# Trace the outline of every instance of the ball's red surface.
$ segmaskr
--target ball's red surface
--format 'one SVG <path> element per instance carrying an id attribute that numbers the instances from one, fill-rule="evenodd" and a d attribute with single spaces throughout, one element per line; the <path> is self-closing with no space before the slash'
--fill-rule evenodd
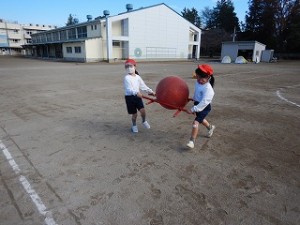
<path id="1" fill-rule="evenodd" d="M 170 76 L 161 80 L 158 84 L 156 88 L 156 99 L 158 103 L 162 106 L 167 109 L 175 109 L 182 108 L 188 103 L 189 93 L 189 89 L 187 83 L 181 78 L 177 76 Z"/>

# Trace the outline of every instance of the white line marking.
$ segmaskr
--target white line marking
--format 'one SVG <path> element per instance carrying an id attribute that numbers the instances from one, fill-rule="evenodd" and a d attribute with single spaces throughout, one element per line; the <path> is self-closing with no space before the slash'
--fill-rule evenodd
<path id="1" fill-rule="evenodd" d="M 289 103 L 298 106 L 296 107 L 300 107 L 300 105 L 296 104 L 298 103 L 292 102 L 290 101 L 281 95 L 280 90 L 277 90 L 276 93 L 277 96 L 281 99 Z"/>
<path id="2" fill-rule="evenodd" d="M 48 225 L 57 225 L 57 224 L 54 220 L 51 212 L 47 210 L 46 206 L 43 203 L 41 199 L 34 189 L 31 186 L 27 179 L 22 175 L 19 176 L 19 181 L 20 181 L 25 190 L 29 195 L 36 206 L 40 214 L 44 216 L 45 218 L 45 223 Z M 16 175 L 20 175 L 21 171 L 19 167 L 6 147 L 2 142 L 0 139 L 0 148 L 2 151 L 7 160 L 11 166 Z"/>
<path id="3" fill-rule="evenodd" d="M 281 99 L 285 101 L 298 107 L 300 107 L 297 103 L 290 101 L 281 95 L 280 90 L 277 90 L 276 93 L 277 96 Z M 246 71 L 248 72 L 243 72 L 228 74 L 221 75 L 218 77 L 223 77 L 237 75 L 244 73 L 254 73 L 259 71 Z M 247 80 L 258 79 L 263 77 L 276 76 L 281 75 L 279 74 L 269 74 L 271 75 L 258 76 L 245 79 L 242 80 Z M 294 85 L 290 86 L 285 87 L 287 88 L 292 88 L 300 86 L 298 85 Z"/>

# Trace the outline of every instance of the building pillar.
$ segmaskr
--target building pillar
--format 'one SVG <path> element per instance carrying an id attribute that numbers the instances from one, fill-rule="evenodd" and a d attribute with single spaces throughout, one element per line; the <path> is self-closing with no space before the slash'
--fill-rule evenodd
<path id="1" fill-rule="evenodd" d="M 107 60 L 109 63 L 112 59 L 112 43 L 111 30 L 111 26 L 112 26 L 108 16 L 106 16 L 106 35 L 107 51 Z"/>

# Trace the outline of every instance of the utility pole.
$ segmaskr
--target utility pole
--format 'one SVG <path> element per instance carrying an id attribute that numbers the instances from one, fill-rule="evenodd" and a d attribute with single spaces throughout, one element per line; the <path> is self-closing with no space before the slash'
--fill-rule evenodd
<path id="1" fill-rule="evenodd" d="M 112 47 L 111 38 L 109 34 L 110 34 L 110 23 L 109 18 L 110 12 L 108 10 L 104 10 L 103 13 L 106 19 L 106 36 L 107 52 L 107 61 L 110 62 L 110 55 L 112 51 Z"/>
<path id="2" fill-rule="evenodd" d="M 236 32 L 236 27 L 234 27 L 233 38 L 233 40 L 231 41 L 235 42 Z"/>

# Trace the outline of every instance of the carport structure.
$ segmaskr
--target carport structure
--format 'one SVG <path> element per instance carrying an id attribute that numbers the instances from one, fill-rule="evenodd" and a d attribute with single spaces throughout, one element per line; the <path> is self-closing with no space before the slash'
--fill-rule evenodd
<path id="1" fill-rule="evenodd" d="M 258 59 L 260 61 L 262 53 L 266 48 L 266 45 L 256 41 L 238 41 L 236 42 L 222 42 L 221 58 L 222 60 L 224 56 L 230 56 L 233 62 L 238 56 L 242 56 L 249 61 L 257 62 Z"/>

